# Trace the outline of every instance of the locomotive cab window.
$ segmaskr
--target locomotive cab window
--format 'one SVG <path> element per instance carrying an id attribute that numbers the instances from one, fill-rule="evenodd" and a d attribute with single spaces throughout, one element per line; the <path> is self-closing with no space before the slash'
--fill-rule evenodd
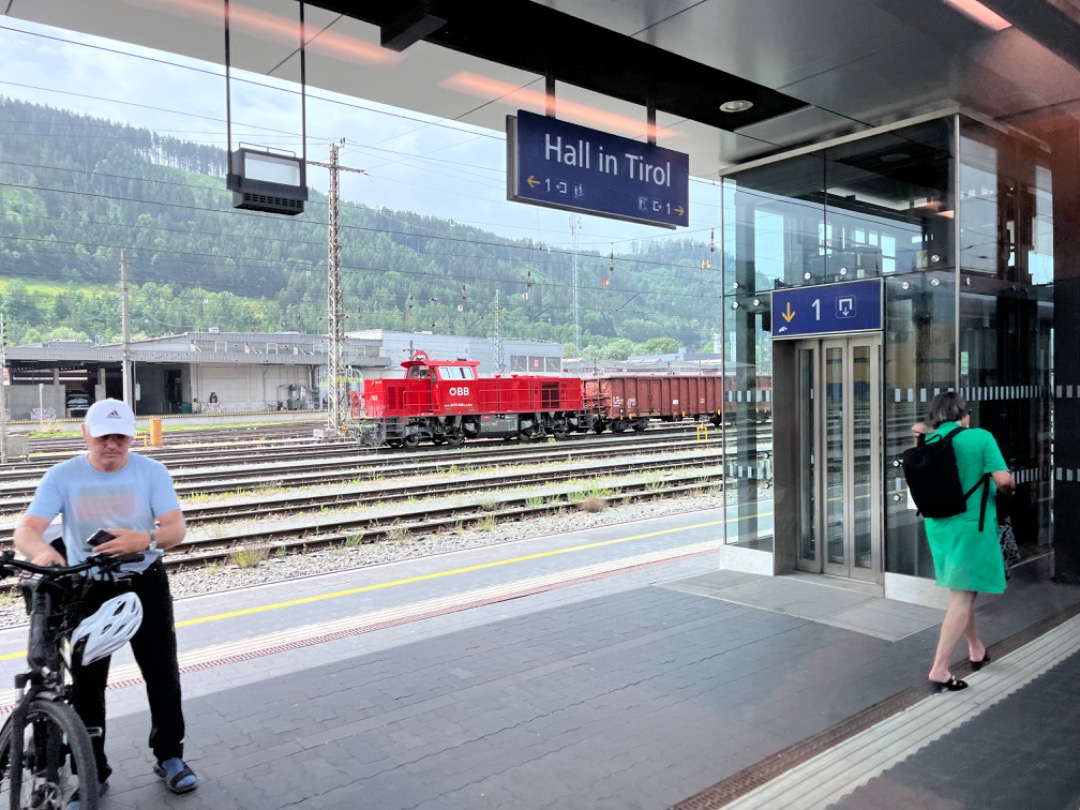
<path id="1" fill-rule="evenodd" d="M 413 366 L 409 369 L 408 376 L 409 379 L 425 379 L 430 377 L 430 369 L 425 366 Z"/>
<path id="2" fill-rule="evenodd" d="M 472 380 L 476 379 L 475 368 L 471 366 L 444 366 L 439 369 L 439 373 L 440 379 L 447 380 Z"/>

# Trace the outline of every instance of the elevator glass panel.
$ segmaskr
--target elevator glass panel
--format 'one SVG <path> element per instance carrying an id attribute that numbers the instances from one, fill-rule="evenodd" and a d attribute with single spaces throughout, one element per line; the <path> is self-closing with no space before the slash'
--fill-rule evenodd
<path id="1" fill-rule="evenodd" d="M 872 500 L 871 485 L 875 460 L 872 453 L 874 415 L 872 411 L 871 382 L 871 346 L 854 344 L 850 347 L 852 386 L 850 400 L 853 406 L 852 470 L 854 491 L 851 505 L 853 513 L 853 550 L 852 565 L 861 568 L 870 568 L 872 556 L 872 525 L 874 518 L 874 504 Z"/>
<path id="2" fill-rule="evenodd" d="M 844 346 L 827 346 L 824 351 L 825 400 L 823 434 L 825 446 L 825 531 L 827 562 L 831 564 L 845 565 L 844 543 L 845 483 L 844 433 L 845 423 Z"/>
<path id="3" fill-rule="evenodd" d="M 815 402 L 817 395 L 817 349 L 811 347 L 798 349 L 797 361 L 799 392 L 799 459 L 800 481 L 807 482 L 815 480 L 816 436 Z M 815 518 L 817 502 L 814 486 L 804 484 L 799 491 L 799 563 L 810 561 L 811 565 L 817 558 L 817 530 Z"/>

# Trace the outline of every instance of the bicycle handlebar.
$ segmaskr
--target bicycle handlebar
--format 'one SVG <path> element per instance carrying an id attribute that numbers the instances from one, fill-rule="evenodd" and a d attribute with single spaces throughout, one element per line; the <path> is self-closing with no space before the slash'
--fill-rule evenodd
<path id="1" fill-rule="evenodd" d="M 16 559 L 14 551 L 9 550 L 0 555 L 0 577 L 11 575 L 9 567 L 55 579 L 80 573 L 95 568 L 99 568 L 103 570 L 115 570 L 124 564 L 142 561 L 145 555 L 140 552 L 119 555 L 99 554 L 92 555 L 85 561 L 73 565 L 59 566 L 61 565 L 41 566 L 22 560 Z"/>

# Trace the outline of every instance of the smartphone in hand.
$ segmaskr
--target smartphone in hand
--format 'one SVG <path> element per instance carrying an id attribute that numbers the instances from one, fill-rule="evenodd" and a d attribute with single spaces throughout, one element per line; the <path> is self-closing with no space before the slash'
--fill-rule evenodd
<path id="1" fill-rule="evenodd" d="M 115 539 L 114 535 L 103 529 L 99 529 L 87 540 L 88 546 L 95 547 L 110 540 Z"/>

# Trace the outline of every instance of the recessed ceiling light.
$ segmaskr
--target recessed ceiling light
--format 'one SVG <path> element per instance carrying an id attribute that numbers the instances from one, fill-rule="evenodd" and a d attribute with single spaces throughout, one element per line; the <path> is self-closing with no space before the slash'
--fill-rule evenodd
<path id="1" fill-rule="evenodd" d="M 721 104 L 719 108 L 722 112 L 729 113 L 736 113 L 748 110 L 754 106 L 754 102 L 747 100 L 730 100 Z"/>

